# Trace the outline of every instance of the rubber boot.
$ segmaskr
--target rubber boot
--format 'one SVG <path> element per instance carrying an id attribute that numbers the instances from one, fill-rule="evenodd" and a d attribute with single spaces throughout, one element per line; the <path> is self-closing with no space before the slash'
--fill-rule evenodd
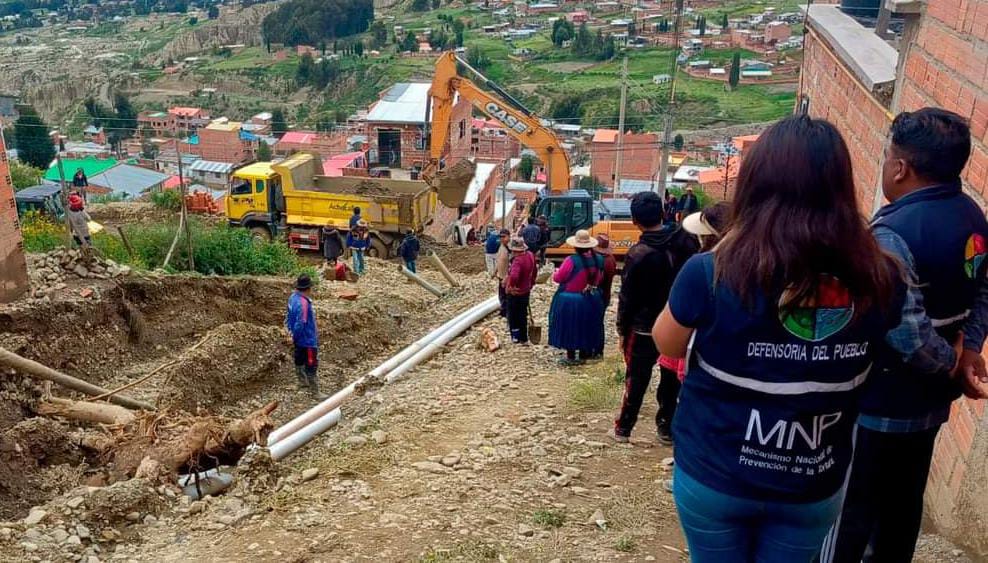
<path id="1" fill-rule="evenodd" d="M 315 398 L 319 400 L 325 400 L 329 396 L 321 392 L 320 392 L 318 380 L 318 376 L 313 376 L 308 378 L 308 385 L 311 395 Z"/>
<path id="2" fill-rule="evenodd" d="M 296 373 L 298 386 L 298 389 L 301 390 L 307 389 L 309 386 L 305 372 L 303 366 L 295 366 Z"/>

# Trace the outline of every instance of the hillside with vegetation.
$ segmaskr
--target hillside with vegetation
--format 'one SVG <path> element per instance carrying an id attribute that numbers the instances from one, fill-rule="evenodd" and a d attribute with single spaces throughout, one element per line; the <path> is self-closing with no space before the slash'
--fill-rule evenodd
<path id="1" fill-rule="evenodd" d="M 262 30 L 266 42 L 290 45 L 313 45 L 365 32 L 374 17 L 374 9 L 373 0 L 290 0 L 281 5 L 264 19 Z"/>

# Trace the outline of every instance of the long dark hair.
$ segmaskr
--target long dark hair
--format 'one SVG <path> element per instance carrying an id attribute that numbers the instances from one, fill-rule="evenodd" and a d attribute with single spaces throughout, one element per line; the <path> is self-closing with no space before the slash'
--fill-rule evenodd
<path id="1" fill-rule="evenodd" d="M 839 132 L 829 122 L 802 115 L 783 119 L 766 130 L 744 157 L 740 167 L 730 230 L 715 252 L 716 278 L 736 291 L 750 304 L 758 290 L 770 296 L 784 295 L 779 304 L 783 311 L 815 298 L 823 273 L 837 277 L 849 291 L 858 315 L 873 305 L 887 306 L 890 302 L 898 269 L 896 263 L 880 249 L 858 210 L 849 150 Z"/>

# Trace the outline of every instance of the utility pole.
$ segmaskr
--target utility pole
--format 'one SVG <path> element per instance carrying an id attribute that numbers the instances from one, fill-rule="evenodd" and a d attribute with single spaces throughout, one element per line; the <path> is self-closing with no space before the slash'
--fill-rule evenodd
<path id="1" fill-rule="evenodd" d="M 180 141 L 175 139 L 176 152 L 178 169 L 178 174 L 180 182 L 181 212 L 184 225 L 185 234 L 187 241 L 187 246 L 189 258 L 189 267 L 191 271 L 195 271 L 194 252 L 193 241 L 188 216 L 186 199 L 187 191 L 184 180 L 182 164 L 182 156 L 180 150 Z"/>
<path id="2" fill-rule="evenodd" d="M 72 233 L 71 224 L 69 220 L 68 205 L 68 193 L 61 156 L 61 150 L 56 151 L 57 170 L 59 174 L 61 191 L 60 189 L 62 206 L 65 212 L 66 238 L 67 244 L 71 247 L 72 237 Z M 83 188 L 83 198 L 85 202 L 85 188 Z"/>
<path id="3" fill-rule="evenodd" d="M 624 140 L 625 114 L 626 109 L 627 93 L 628 60 L 625 54 L 622 64 L 621 89 L 618 132 L 616 147 L 614 180 L 613 193 L 617 198 L 621 178 Z"/>
<path id="4" fill-rule="evenodd" d="M 501 197 L 501 205 L 502 215 L 501 228 L 503 229 L 507 228 L 507 218 L 506 211 L 507 207 L 506 203 L 507 197 L 507 190 L 506 188 L 510 172 L 510 159 L 507 158 L 502 161 L 503 170 L 502 174 Z"/>
<path id="5" fill-rule="evenodd" d="M 675 98 L 678 69 L 678 57 L 680 46 L 682 19 L 684 0 L 676 0 L 676 10 L 674 24 L 674 48 L 672 56 L 670 88 L 669 100 L 665 118 L 658 186 L 660 196 L 664 197 L 667 185 L 667 179 L 674 118 Z"/>
<path id="6" fill-rule="evenodd" d="M 724 185 L 723 200 L 728 201 L 728 193 L 731 162 L 735 147 L 734 147 L 730 138 L 726 138 L 724 142 L 726 155 L 724 166 L 725 170 L 724 175 Z"/>

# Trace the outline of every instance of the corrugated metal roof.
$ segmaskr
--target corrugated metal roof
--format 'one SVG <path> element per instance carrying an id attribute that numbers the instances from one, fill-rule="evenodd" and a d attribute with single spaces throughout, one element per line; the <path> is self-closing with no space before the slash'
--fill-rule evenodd
<path id="1" fill-rule="evenodd" d="M 494 163 L 477 163 L 475 174 L 469 186 L 463 202 L 466 205 L 477 205 L 480 192 L 486 184 L 492 173 L 498 165 Z"/>
<path id="2" fill-rule="evenodd" d="M 228 173 L 234 169 L 235 165 L 230 163 L 204 160 L 198 160 L 191 165 L 190 170 L 198 172 L 203 172 Z"/>
<path id="3" fill-rule="evenodd" d="M 116 193 L 122 193 L 132 197 L 136 197 L 147 191 L 160 185 L 169 178 L 170 175 L 148 169 L 127 164 L 120 164 L 94 176 L 89 176 L 89 184 L 104 187 Z"/>
<path id="4" fill-rule="evenodd" d="M 118 161 L 115 159 L 99 159 L 92 157 L 88 157 L 83 159 L 61 159 L 63 172 L 66 180 L 71 180 L 77 170 L 81 168 L 86 176 L 91 179 L 95 175 L 100 173 L 117 165 Z M 51 181 L 59 181 L 60 179 L 57 163 L 53 162 L 52 166 L 47 171 L 44 178 Z"/>
<path id="5" fill-rule="evenodd" d="M 627 194 L 635 194 L 641 192 L 654 191 L 656 183 L 651 181 L 622 178 L 619 182 L 618 189 L 618 193 Z"/>
<path id="6" fill-rule="evenodd" d="M 428 93 L 431 84 L 425 83 L 397 83 L 388 90 L 369 112 L 367 116 L 367 122 L 408 123 L 420 124 L 425 122 Z"/>

